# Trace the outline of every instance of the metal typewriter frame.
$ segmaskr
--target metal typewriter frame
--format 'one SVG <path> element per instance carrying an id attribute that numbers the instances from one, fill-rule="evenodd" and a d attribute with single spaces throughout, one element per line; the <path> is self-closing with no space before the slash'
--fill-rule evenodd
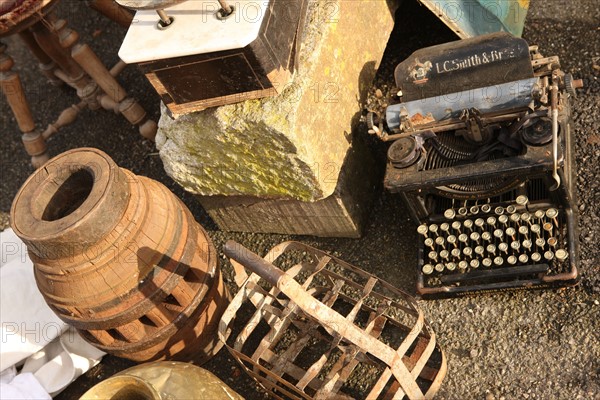
<path id="1" fill-rule="evenodd" d="M 516 199 L 505 199 L 510 192 L 527 195 L 527 185 L 530 180 L 542 178 L 546 188 L 550 188 L 555 181 L 552 176 L 553 170 L 553 147 L 551 142 L 541 146 L 525 145 L 523 153 L 516 156 L 425 170 L 419 162 L 404 168 L 398 168 L 388 162 L 383 186 L 392 193 L 399 193 L 407 205 L 412 218 L 418 223 L 439 223 L 445 221 L 442 210 L 435 208 L 436 199 L 442 198 L 481 204 L 482 199 L 498 198 L 491 206 L 506 206 L 508 202 Z M 523 265 L 516 267 L 504 267 L 466 272 L 473 277 L 477 277 L 486 283 L 433 286 L 428 286 L 421 267 L 426 263 L 423 242 L 419 248 L 417 271 L 417 294 L 425 299 L 462 296 L 476 292 L 568 286 L 578 283 L 578 241 L 575 234 L 578 220 L 577 210 L 571 206 L 576 204 L 574 141 L 568 93 L 574 93 L 574 88 L 561 93 L 558 105 L 558 118 L 560 126 L 558 161 L 558 173 L 561 183 L 555 191 L 546 190 L 545 199 L 538 199 L 530 205 L 533 209 L 541 207 L 556 207 L 563 213 L 566 226 L 566 243 L 569 255 L 567 272 L 551 274 L 548 267 L 546 272 L 541 271 L 546 264 Z M 381 125 L 372 131 L 384 141 L 392 141 L 430 131 L 429 136 L 458 129 L 464 124 L 450 122 L 428 123 L 415 130 L 409 125 L 407 131 L 393 131 L 387 134 Z M 541 57 L 536 46 L 530 46 L 534 76 L 542 78 L 557 73 L 562 77 L 558 57 Z M 487 178 L 509 178 L 491 191 L 470 193 L 451 190 L 447 185 L 468 183 Z M 482 118 L 489 122 L 525 119 L 529 111 L 525 109 L 507 109 L 500 113 L 486 115 Z M 548 79 L 543 90 L 549 90 Z M 541 117 L 545 112 L 536 110 Z M 467 215 L 455 219 L 471 217 Z"/>

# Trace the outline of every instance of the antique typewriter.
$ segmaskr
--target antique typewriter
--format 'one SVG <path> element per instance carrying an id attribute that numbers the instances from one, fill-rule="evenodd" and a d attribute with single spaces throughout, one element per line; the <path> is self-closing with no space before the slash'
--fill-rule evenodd
<path id="1" fill-rule="evenodd" d="M 418 226 L 420 241 L 418 265 L 417 293 L 424 298 L 459 296 L 475 292 L 571 285 L 577 283 L 577 215 L 576 210 L 574 142 L 569 100 L 584 83 L 561 71 L 558 57 L 542 57 L 537 47 L 507 33 L 495 33 L 418 50 L 396 67 L 395 76 L 400 102 L 387 107 L 383 118 L 374 113 L 367 115 L 370 132 L 390 143 L 384 185 L 389 191 L 401 194 Z"/>

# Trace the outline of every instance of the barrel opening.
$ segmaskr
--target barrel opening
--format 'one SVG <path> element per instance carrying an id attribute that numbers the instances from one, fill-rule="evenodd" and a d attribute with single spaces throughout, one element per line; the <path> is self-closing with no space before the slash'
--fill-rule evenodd
<path id="1" fill-rule="evenodd" d="M 94 177 L 91 171 L 84 169 L 79 169 L 73 173 L 63 182 L 59 186 L 51 197 L 43 211 L 42 220 L 47 221 L 55 221 L 63 218 L 71 214 L 82 205 L 91 193 L 94 183 Z"/>

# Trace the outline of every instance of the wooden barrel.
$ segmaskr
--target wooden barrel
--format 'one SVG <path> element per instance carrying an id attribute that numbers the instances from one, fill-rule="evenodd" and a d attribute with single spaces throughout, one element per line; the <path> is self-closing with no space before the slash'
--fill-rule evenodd
<path id="1" fill-rule="evenodd" d="M 77 328 L 86 340 L 108 353 L 138 361 L 169 359 L 193 359 L 201 363 L 213 355 L 222 347 L 217 338 L 218 321 L 229 301 L 229 295 L 222 281 L 215 248 L 206 233 L 195 221 L 186 206 L 162 184 L 118 167 L 108 155 L 97 149 L 83 148 L 68 151 L 54 158 L 28 178 L 14 200 L 11 211 L 12 229 L 27 245 L 34 266 L 37 285 L 49 305 L 61 319 Z"/>

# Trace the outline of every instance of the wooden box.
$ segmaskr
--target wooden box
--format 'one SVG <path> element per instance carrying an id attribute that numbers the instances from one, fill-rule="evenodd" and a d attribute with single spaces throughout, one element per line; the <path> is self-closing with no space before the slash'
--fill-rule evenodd
<path id="1" fill-rule="evenodd" d="M 271 0 L 267 2 L 243 1 L 230 2 L 235 9 L 233 14 L 224 20 L 217 19 L 218 2 L 190 0 L 166 10 L 167 14 L 175 19 L 167 29 L 159 29 L 156 24 L 159 16 L 152 11 L 138 11 L 123 43 L 119 55 L 125 62 L 138 64 L 174 116 L 204 109 L 277 94 L 289 83 L 294 68 L 296 51 L 307 10 L 307 0 Z"/>

